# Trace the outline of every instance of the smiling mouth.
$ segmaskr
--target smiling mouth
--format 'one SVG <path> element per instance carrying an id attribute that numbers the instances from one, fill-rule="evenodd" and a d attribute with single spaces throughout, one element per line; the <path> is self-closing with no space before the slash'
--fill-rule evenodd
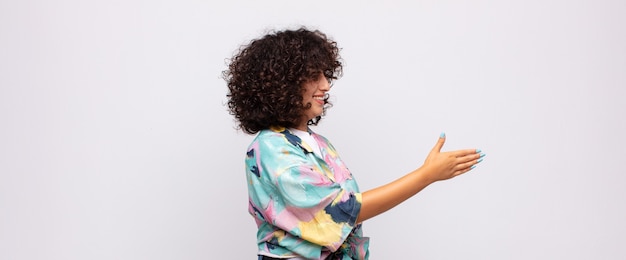
<path id="1" fill-rule="evenodd" d="M 322 104 L 326 103 L 325 102 L 324 99 L 325 101 L 325 95 L 317 95 L 313 96 L 313 99 L 319 103 Z"/>

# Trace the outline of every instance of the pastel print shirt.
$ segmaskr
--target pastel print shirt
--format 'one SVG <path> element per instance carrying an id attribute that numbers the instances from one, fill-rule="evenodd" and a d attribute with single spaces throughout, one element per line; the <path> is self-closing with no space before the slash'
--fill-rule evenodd
<path id="1" fill-rule="evenodd" d="M 367 259 L 369 239 L 362 236 L 361 226 L 355 223 L 361 207 L 361 194 L 352 175 L 339 157 L 336 151 L 327 139 L 308 130 L 320 149 L 320 155 L 314 153 L 311 146 L 283 127 L 260 131 L 249 147 L 245 161 L 249 195 L 249 213 L 254 217 L 258 227 L 257 238 L 259 254 L 281 257 L 300 257 L 308 259 L 324 259 L 332 254 L 334 259 Z"/>

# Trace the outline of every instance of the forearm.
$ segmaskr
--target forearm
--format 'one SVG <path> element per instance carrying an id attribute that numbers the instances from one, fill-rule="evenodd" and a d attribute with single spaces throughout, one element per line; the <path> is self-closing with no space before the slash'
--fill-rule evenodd
<path id="1" fill-rule="evenodd" d="M 362 194 L 362 203 L 360 212 L 357 219 L 357 224 L 378 215 L 396 206 L 416 194 L 429 185 L 436 181 L 433 178 L 429 177 L 431 175 L 428 168 L 422 167 L 390 183 L 367 191 Z"/>

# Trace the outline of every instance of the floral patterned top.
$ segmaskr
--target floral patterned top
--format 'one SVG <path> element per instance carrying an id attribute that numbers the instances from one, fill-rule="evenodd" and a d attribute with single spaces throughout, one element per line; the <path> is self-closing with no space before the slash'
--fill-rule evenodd
<path id="1" fill-rule="evenodd" d="M 274 128 L 260 131 L 249 147 L 245 161 L 249 198 L 249 213 L 254 217 L 258 227 L 257 238 L 259 254 L 283 258 L 298 257 L 309 259 L 354 259 L 361 260 L 368 259 L 369 238 L 362 236 L 361 225 L 355 222 L 361 208 L 361 195 L 356 182 L 334 148 L 326 138 L 309 130 L 308 131 L 320 147 L 321 156 L 313 152 L 311 147 L 288 129 L 284 128 Z"/>

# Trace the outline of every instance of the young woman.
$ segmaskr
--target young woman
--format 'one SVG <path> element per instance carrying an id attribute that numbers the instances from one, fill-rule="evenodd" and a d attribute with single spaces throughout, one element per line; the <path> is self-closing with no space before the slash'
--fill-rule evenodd
<path id="1" fill-rule="evenodd" d="M 247 150 L 245 162 L 249 197 L 249 212 L 254 218 L 258 227 L 257 238 L 259 259 L 368 259 L 369 238 L 362 236 L 361 223 L 396 206 L 434 182 L 451 178 L 467 172 L 474 168 L 484 155 L 477 148 L 447 152 L 440 152 L 445 140 L 445 134 L 441 136 L 421 167 L 392 182 L 364 192 L 360 191 L 354 178 L 332 145 L 327 139 L 311 130 L 310 126 L 318 123 L 329 106 L 328 95 L 332 82 L 342 75 L 342 65 L 337 44 L 321 32 L 301 29 L 272 32 L 243 46 L 234 56 L 223 76 L 228 86 L 228 111 L 235 116 L 241 130 L 249 134 L 257 134 Z"/>

